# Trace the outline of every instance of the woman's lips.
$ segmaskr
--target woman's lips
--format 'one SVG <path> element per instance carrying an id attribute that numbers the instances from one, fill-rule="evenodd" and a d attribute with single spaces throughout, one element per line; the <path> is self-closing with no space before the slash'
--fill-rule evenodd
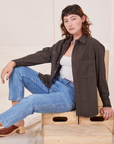
<path id="1" fill-rule="evenodd" d="M 68 30 L 73 30 L 75 28 L 71 28 Z"/>

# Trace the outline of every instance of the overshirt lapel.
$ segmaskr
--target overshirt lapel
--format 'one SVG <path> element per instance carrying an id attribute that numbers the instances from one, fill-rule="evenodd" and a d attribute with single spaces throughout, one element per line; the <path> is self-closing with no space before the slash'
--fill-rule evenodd
<path id="1" fill-rule="evenodd" d="M 60 60 L 65 53 L 69 47 L 72 39 L 72 37 L 70 38 L 63 43 L 60 54 L 58 60 L 60 63 Z"/>

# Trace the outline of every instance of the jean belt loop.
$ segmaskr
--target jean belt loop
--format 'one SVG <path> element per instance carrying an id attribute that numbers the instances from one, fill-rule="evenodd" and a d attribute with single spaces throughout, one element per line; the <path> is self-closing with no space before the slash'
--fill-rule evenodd
<path id="1" fill-rule="evenodd" d="M 66 84 L 68 85 L 70 82 L 69 80 Z"/>

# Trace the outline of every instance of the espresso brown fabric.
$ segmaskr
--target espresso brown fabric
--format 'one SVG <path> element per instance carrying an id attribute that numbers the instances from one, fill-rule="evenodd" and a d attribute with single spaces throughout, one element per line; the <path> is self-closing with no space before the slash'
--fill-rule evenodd
<path id="1" fill-rule="evenodd" d="M 76 108 L 76 114 L 77 116 L 90 117 L 94 116 L 98 114 L 98 109 L 97 90 L 97 86 L 99 91 L 101 99 L 103 103 L 103 107 L 112 107 L 111 104 L 109 97 L 109 91 L 108 86 L 106 80 L 106 75 L 104 59 L 105 53 L 105 48 L 99 41 L 94 38 L 90 36 L 86 37 L 83 33 L 82 35 L 79 39 L 75 41 L 75 45 L 73 49 L 72 56 L 71 61 L 72 59 L 72 66 L 74 85 L 75 90 Z M 12 60 L 16 62 L 16 67 L 23 66 L 29 66 L 46 63 L 51 63 L 51 74 L 45 74 L 39 73 L 39 76 L 42 81 L 46 86 L 50 88 L 51 86 L 51 81 L 56 74 L 59 74 L 59 71 L 61 67 L 60 62 L 61 57 L 64 55 L 70 45 L 71 41 L 73 38 L 73 36 L 67 40 L 63 39 L 59 41 L 51 47 L 46 47 L 42 50 L 30 55 L 24 57 L 19 59 L 14 60 Z"/>

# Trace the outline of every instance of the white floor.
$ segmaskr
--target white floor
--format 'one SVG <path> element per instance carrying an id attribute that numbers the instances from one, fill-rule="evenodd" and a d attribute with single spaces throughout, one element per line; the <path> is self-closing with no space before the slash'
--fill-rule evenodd
<path id="1" fill-rule="evenodd" d="M 26 118 L 25 119 L 25 131 L 27 131 L 23 134 L 14 133 L 12 136 L 6 137 L 0 137 L 0 144 L 43 144 L 43 137 L 41 135 L 41 114 L 39 113 L 34 113 L 34 114 L 29 116 Z M 1 113 L 6 110 L 11 106 L 11 102 L 7 100 L 7 97 L 2 95 L 0 91 L 0 113 Z M 114 135 L 113 137 L 113 144 L 114 144 Z"/>

